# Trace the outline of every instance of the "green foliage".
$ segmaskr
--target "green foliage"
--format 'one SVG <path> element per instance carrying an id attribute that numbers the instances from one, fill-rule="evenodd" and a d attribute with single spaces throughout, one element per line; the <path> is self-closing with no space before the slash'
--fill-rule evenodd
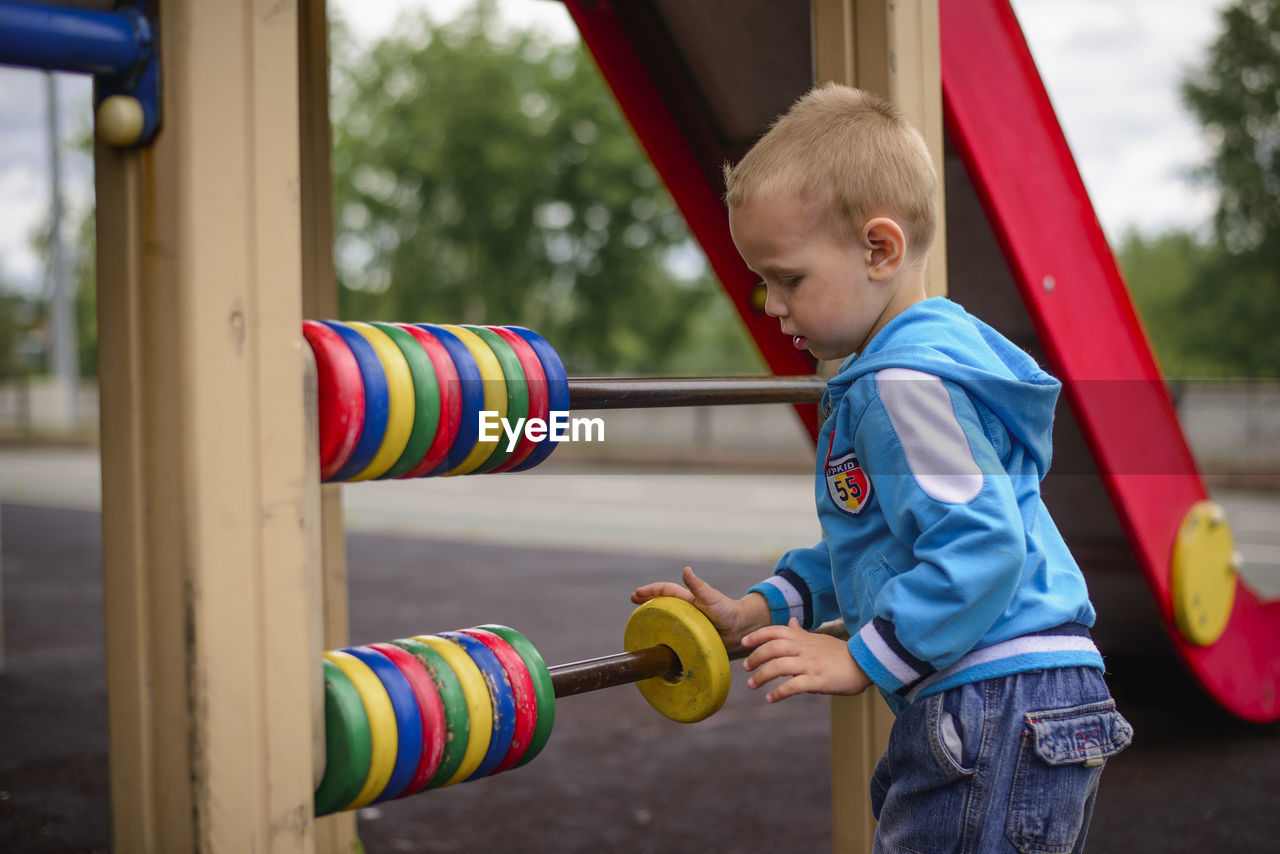
<path id="1" fill-rule="evenodd" d="M 1182 377 L 1215 373 L 1213 363 L 1193 355 L 1184 303 L 1187 298 L 1199 270 L 1206 262 L 1210 250 L 1187 232 L 1173 231 L 1154 237 L 1146 237 L 1135 232 L 1126 233 L 1117 251 L 1117 258 L 1125 274 L 1130 293 L 1136 304 L 1161 367 L 1167 376 Z"/>
<path id="2" fill-rule="evenodd" d="M 73 279 L 75 290 L 74 308 L 77 339 L 79 374 L 82 378 L 93 378 L 97 376 L 97 346 L 98 340 L 97 315 L 96 260 L 96 212 L 94 206 L 89 206 L 78 225 L 75 249 L 75 262 Z"/>
<path id="3" fill-rule="evenodd" d="M 37 373 L 42 364 L 43 348 L 40 340 L 41 306 L 34 299 L 0 285 L 0 381 L 20 379 Z"/>
<path id="4" fill-rule="evenodd" d="M 443 322 L 522 324 L 538 330 L 556 346 L 573 372 L 697 373 L 712 367 L 754 374 L 761 364 L 745 332 L 708 274 L 678 277 L 669 262 L 674 253 L 691 251 L 686 227 L 622 117 L 592 62 L 579 46 L 553 43 L 532 32 L 499 33 L 493 2 L 485 0 L 443 25 L 418 16 L 359 56 L 353 55 L 341 25 L 333 27 L 334 155 L 338 263 L 343 317 Z"/>
<path id="5" fill-rule="evenodd" d="M 1213 152 L 1205 174 L 1219 189 L 1220 199 L 1214 220 L 1214 244 L 1178 302 L 1185 328 L 1184 343 L 1193 358 L 1211 364 L 1218 375 L 1280 376 L 1280 339 L 1275 333 L 1280 323 L 1280 289 L 1276 271 L 1280 270 L 1280 0 L 1240 0 L 1222 12 L 1223 30 L 1211 46 L 1205 66 L 1187 76 L 1183 86 L 1184 101 L 1203 124 Z"/>

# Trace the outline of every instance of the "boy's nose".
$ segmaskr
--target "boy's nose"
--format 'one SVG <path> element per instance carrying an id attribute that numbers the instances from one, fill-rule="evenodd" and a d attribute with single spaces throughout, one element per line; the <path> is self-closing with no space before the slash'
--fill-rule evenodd
<path id="1" fill-rule="evenodd" d="M 763 307 L 764 312 L 771 317 L 783 317 L 787 314 L 785 303 L 778 295 L 775 289 L 766 287 L 766 295 Z"/>

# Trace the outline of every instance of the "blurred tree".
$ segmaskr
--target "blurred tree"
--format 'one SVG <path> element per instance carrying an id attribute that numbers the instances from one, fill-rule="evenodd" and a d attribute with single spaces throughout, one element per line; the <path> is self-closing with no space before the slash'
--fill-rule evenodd
<path id="1" fill-rule="evenodd" d="M 1189 232 L 1172 231 L 1150 237 L 1131 231 L 1122 238 L 1116 254 L 1125 275 L 1130 294 L 1137 306 L 1149 338 L 1165 375 L 1171 377 L 1205 376 L 1220 373 L 1213 360 L 1193 351 L 1191 344 L 1195 331 L 1187 321 L 1183 304 L 1196 276 L 1211 254 L 1209 249 Z"/>
<path id="2" fill-rule="evenodd" d="M 42 341 L 42 306 L 34 299 L 0 283 L 0 382 L 24 378 L 37 372 L 42 366 L 44 353 Z"/>
<path id="3" fill-rule="evenodd" d="M 437 24 L 423 16 L 405 20 L 399 31 L 357 56 L 340 22 L 333 27 L 334 156 L 338 262 L 343 317 L 528 325 L 554 343 L 574 373 L 626 371 L 696 374 L 712 370 L 757 373 L 762 363 L 746 333 L 707 272 L 679 275 L 676 259 L 698 258 L 682 219 L 635 141 L 592 62 L 578 45 L 557 44 L 529 31 L 503 31 L 492 0 L 481 0 L 450 22 Z"/>
<path id="4" fill-rule="evenodd" d="M 1214 221 L 1212 256 L 1202 265 L 1178 302 L 1186 327 L 1185 345 L 1197 361 L 1216 366 L 1215 373 L 1254 376 L 1280 376 L 1280 257 L 1280 0 L 1239 0 L 1222 12 L 1223 30 L 1211 46 L 1205 66 L 1188 74 L 1181 89 L 1186 103 L 1204 125 L 1213 153 L 1204 175 L 1218 187 L 1220 198 Z"/>
<path id="5" fill-rule="evenodd" d="M 97 353 L 96 242 L 96 208 L 91 204 L 85 211 L 78 224 L 74 247 L 73 285 L 75 289 L 74 311 L 77 334 L 79 373 L 82 379 L 92 380 L 97 378 Z"/>

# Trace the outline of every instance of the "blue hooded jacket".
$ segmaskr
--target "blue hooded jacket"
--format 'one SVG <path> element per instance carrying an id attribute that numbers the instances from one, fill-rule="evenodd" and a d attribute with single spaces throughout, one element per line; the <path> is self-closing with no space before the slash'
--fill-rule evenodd
<path id="1" fill-rule="evenodd" d="M 912 700 L 968 682 L 1042 668 L 1081 665 L 1102 668 L 1102 660 L 1087 632 L 1095 617 L 1082 574 L 1042 502 L 1039 485 L 1051 462 L 1053 417 L 1060 384 L 1003 336 L 950 300 L 934 298 L 913 305 L 886 324 L 862 353 L 850 357 L 828 384 L 822 406 L 827 415 L 818 438 L 815 497 L 824 539 L 818 545 L 784 553 L 771 578 L 750 589 L 766 596 L 775 624 L 796 617 L 807 630 L 841 617 L 851 633 L 850 652 L 897 712 Z"/>

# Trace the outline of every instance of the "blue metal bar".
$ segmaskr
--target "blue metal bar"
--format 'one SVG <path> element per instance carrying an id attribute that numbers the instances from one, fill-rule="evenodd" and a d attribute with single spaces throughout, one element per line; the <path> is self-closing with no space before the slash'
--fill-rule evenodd
<path id="1" fill-rule="evenodd" d="M 62 6 L 5 0 L 0 0 L 0 63 L 52 70 L 72 71 L 113 77 L 126 74 L 149 55 L 153 38 L 151 26 L 147 19 L 129 6 L 119 12 L 103 12 Z"/>

